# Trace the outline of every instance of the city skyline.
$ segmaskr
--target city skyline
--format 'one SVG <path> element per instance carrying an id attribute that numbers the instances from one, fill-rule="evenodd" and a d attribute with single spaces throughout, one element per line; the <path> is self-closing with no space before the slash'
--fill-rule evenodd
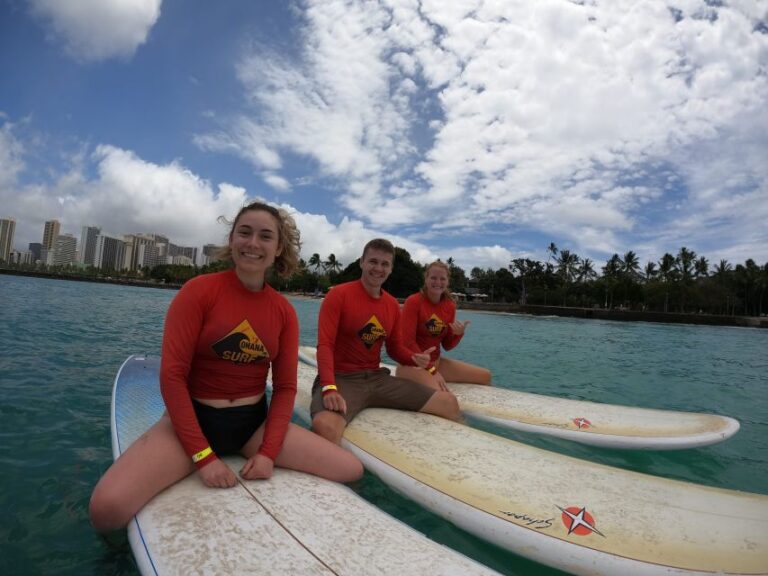
<path id="1" fill-rule="evenodd" d="M 114 233 L 160 229 L 183 245 L 221 244 L 229 232 L 218 216 L 233 217 L 244 203 L 260 197 L 292 212 L 303 235 L 305 260 L 316 251 L 350 263 L 368 239 L 384 235 L 421 262 L 451 258 L 464 269 L 505 267 L 516 257 L 545 261 L 550 243 L 598 263 L 632 249 L 643 264 L 684 247 L 715 260 L 768 262 L 768 32 L 764 2 L 579 2 L 544 0 L 534 3 L 297 0 L 289 3 L 183 3 L 159 0 L 50 2 L 25 0 L 0 6 L 0 207 L 17 219 L 16 236 L 21 245 L 37 241 L 44 220 L 58 219 L 75 231 L 93 222 Z"/>
<path id="2" fill-rule="evenodd" d="M 188 259 L 190 265 L 204 264 L 208 256 L 205 252 L 208 246 L 181 246 L 171 242 L 170 238 L 156 232 L 121 234 L 117 235 L 104 232 L 100 227 L 91 225 L 82 226 L 79 237 L 72 233 L 61 231 L 61 222 L 55 219 L 45 221 L 42 233 L 42 241 L 28 243 L 27 247 L 21 248 L 15 244 L 14 233 L 16 219 L 10 217 L 0 218 L 0 260 L 10 261 L 9 255 L 17 252 L 20 258 L 34 262 L 42 259 L 48 265 L 72 265 L 77 264 L 133 270 L 162 263 L 185 263 Z M 103 262 L 105 251 L 110 253 L 108 263 Z M 119 247 L 109 240 L 117 241 L 124 246 Z"/>

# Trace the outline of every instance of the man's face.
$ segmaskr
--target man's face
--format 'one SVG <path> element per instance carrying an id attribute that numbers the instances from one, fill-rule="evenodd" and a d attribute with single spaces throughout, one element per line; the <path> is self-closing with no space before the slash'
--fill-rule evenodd
<path id="1" fill-rule="evenodd" d="M 362 271 L 361 279 L 366 288 L 376 290 L 380 289 L 391 273 L 393 268 L 393 255 L 387 252 L 376 249 L 369 248 L 361 259 L 360 264 Z"/>

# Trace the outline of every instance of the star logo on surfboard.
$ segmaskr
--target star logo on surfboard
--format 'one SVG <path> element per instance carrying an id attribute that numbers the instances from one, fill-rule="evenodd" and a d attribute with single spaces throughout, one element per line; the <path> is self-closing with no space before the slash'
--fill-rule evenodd
<path id="1" fill-rule="evenodd" d="M 588 535 L 593 533 L 606 537 L 596 528 L 594 519 L 590 513 L 584 507 L 580 508 L 572 506 L 567 508 L 557 507 L 562 513 L 562 521 L 568 530 L 568 535 L 574 533 L 581 536 Z"/>
<path id="2" fill-rule="evenodd" d="M 572 421 L 577 428 L 580 429 L 586 429 L 590 427 L 591 423 L 588 419 L 581 417 L 577 418 L 572 419 Z"/>

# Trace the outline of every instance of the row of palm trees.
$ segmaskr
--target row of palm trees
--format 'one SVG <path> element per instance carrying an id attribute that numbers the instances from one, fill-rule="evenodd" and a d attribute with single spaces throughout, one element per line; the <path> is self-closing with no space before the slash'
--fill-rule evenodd
<path id="1" fill-rule="evenodd" d="M 561 250 L 552 242 L 547 249 L 548 259 L 544 262 L 523 258 L 512 259 L 507 271 L 472 269 L 471 280 L 485 291 L 491 290 L 497 298 L 508 301 L 518 300 L 522 304 L 534 304 L 636 309 L 664 312 L 705 312 L 719 314 L 762 315 L 768 279 L 768 264 L 759 267 L 752 259 L 735 266 L 723 259 L 712 267 L 708 259 L 683 246 L 676 254 L 666 253 L 657 261 L 648 261 L 643 268 L 636 253 L 630 250 L 622 256 L 616 253 L 609 258 L 598 274 L 595 263 L 588 258 L 582 258 L 568 249 Z"/>

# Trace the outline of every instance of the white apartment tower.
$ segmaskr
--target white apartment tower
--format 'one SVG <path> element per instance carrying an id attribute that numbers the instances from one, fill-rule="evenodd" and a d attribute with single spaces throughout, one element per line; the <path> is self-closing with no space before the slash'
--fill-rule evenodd
<path id="1" fill-rule="evenodd" d="M 75 237 L 71 233 L 57 236 L 53 252 L 53 264 L 57 266 L 67 266 L 73 264 L 76 258 L 76 248 L 77 242 Z"/>

